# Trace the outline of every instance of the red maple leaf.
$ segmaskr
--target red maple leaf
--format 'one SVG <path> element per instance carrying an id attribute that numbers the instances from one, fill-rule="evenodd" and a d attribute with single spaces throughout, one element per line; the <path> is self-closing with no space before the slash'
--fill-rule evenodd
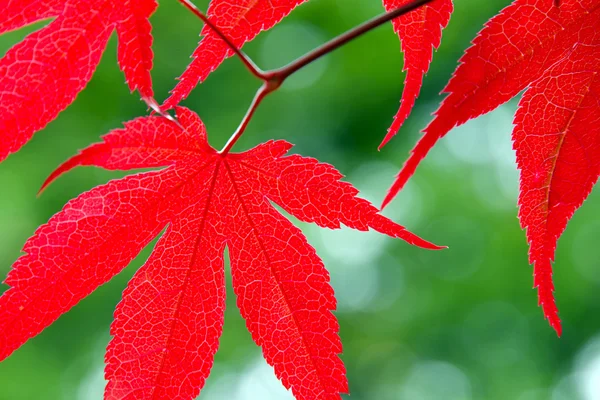
<path id="1" fill-rule="evenodd" d="M 27 36 L 24 40 L 12 47 L 0 61 L 0 143 L 0 161 L 23 146 L 35 132 L 43 128 L 63 110 L 73 102 L 79 92 L 86 86 L 99 62 L 112 31 L 116 29 L 119 38 L 118 59 L 121 68 L 124 72 L 131 91 L 138 90 L 144 99 L 149 100 L 153 95 L 150 73 L 153 55 L 151 49 L 152 39 L 149 18 L 156 8 L 156 0 L 0 0 L 0 34 L 46 19 L 55 18 L 49 25 Z"/>
<path id="2" fill-rule="evenodd" d="M 429 69 L 432 58 L 432 48 L 438 48 L 441 42 L 442 30 L 449 22 L 453 9 L 452 0 L 436 0 L 429 4 L 425 5 L 393 21 L 394 30 L 399 35 L 405 57 L 404 69 L 407 73 L 400 108 L 394 119 L 393 123 L 379 147 L 380 149 L 396 135 L 402 125 L 409 115 L 421 90 L 423 78 Z M 412 0 L 383 0 L 386 10 L 390 11 L 410 2 Z"/>
<path id="3" fill-rule="evenodd" d="M 307 0 L 213 0 L 210 4 L 207 15 L 211 22 L 220 29 L 223 34 L 227 36 L 236 47 L 240 48 L 246 43 L 254 39 L 261 31 L 270 29 L 278 23 L 296 7 Z M 167 109 L 173 108 L 189 95 L 199 82 L 203 81 L 227 58 L 234 54 L 226 43 L 209 26 L 205 26 L 201 33 L 202 39 L 192 56 L 193 60 L 180 77 L 179 81 L 163 105 Z"/>
<path id="4" fill-rule="evenodd" d="M 193 399 L 199 392 L 211 368 L 222 329 L 225 299 L 223 250 L 229 248 L 234 289 L 239 308 L 254 339 L 286 388 L 291 388 L 297 399 L 336 398 L 348 390 L 344 367 L 338 356 L 342 349 L 338 334 L 339 326 L 331 311 L 335 309 L 335 300 L 326 269 L 300 230 L 274 209 L 272 201 L 300 220 L 335 229 L 343 225 L 362 231 L 372 229 L 431 250 L 438 247 L 418 237 L 383 216 L 370 203 L 357 197 L 358 191 L 348 183 L 340 181 L 342 175 L 330 165 L 297 155 L 284 156 L 292 146 L 284 141 L 270 141 L 241 154 L 220 154 L 209 146 L 203 124 L 194 112 L 178 107 L 177 113 L 184 130 L 165 118 L 152 116 L 135 119 L 105 136 L 103 143 L 93 145 L 62 165 L 44 184 L 77 165 L 94 165 L 109 169 L 167 167 L 161 170 L 132 175 L 96 188 L 71 201 L 29 239 L 5 281 L 10 287 L 0 298 L 0 361 L 124 268 L 161 230 L 166 229 L 146 264 L 133 276 L 116 310 L 106 357 L 106 399 L 129 398 Z"/>
<path id="5" fill-rule="evenodd" d="M 599 177 L 600 153 L 600 95 L 599 91 L 600 55 L 600 0 L 562 0 L 558 6 L 551 0 L 517 0 L 489 21 L 462 58 L 460 64 L 445 90 L 448 94 L 407 161 L 384 201 L 384 206 L 390 202 L 412 175 L 418 165 L 435 143 L 454 127 L 496 108 L 527 88 L 516 115 L 513 139 L 520 171 L 519 217 L 522 227 L 527 229 L 527 238 L 530 245 L 530 261 L 534 266 L 534 286 L 538 288 L 539 302 L 552 327 L 561 335 L 561 327 L 553 293 L 552 268 L 557 240 L 564 230 L 569 219 L 586 198 Z"/>

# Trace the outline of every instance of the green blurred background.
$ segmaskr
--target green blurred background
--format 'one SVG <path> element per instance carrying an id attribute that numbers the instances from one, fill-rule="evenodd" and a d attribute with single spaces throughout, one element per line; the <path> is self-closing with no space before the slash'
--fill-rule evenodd
<path id="1" fill-rule="evenodd" d="M 300 225 L 330 271 L 339 304 L 338 312 L 352 399 L 451 400 L 600 400 L 600 274 L 596 271 L 600 249 L 596 244 L 600 199 L 596 191 L 572 220 L 558 247 L 555 278 L 565 335 L 558 340 L 537 306 L 525 238 L 516 218 L 518 178 L 510 138 L 516 101 L 453 131 L 433 152 L 385 214 L 428 239 L 451 247 L 442 252 L 428 252 L 374 233 L 325 230 L 305 224 Z M 388 24 L 326 57 L 290 79 L 281 90 L 266 101 L 235 150 L 244 150 L 270 138 L 283 138 L 296 144 L 294 151 L 335 165 L 366 197 L 378 204 L 440 100 L 439 94 L 465 48 L 486 20 L 508 4 L 508 0 L 460 0 L 426 80 L 421 98 L 402 132 L 381 153 L 376 150 L 397 109 L 404 77 L 398 40 Z M 116 41 L 114 36 L 95 76 L 76 102 L 19 152 L 0 164 L 0 275 L 5 276 L 27 238 L 73 196 L 123 174 L 82 167 L 60 179 L 39 198 L 35 194 L 46 176 L 61 162 L 120 123 L 147 113 L 138 96 L 129 94 L 116 63 Z M 151 244 L 126 270 L 0 364 L 0 399 L 100 399 L 103 388 L 103 355 L 113 311 L 126 284 L 151 251 Z M 383 11 L 379 0 L 310 0 L 270 32 L 263 33 L 245 49 L 264 69 L 283 65 L 330 38 Z M 224 331 L 214 367 L 201 399 L 290 399 L 249 337 L 229 289 Z M 198 112 L 206 123 L 213 146 L 221 147 L 239 123 L 258 85 L 237 60 L 231 58 L 183 103 Z M 164 99 L 197 43 L 200 23 L 174 0 L 163 2 L 153 18 L 156 62 L 153 74 L 158 99 Z M 39 25 L 0 37 L 0 55 L 25 35 Z M 208 0 L 196 2 L 205 10 Z"/>

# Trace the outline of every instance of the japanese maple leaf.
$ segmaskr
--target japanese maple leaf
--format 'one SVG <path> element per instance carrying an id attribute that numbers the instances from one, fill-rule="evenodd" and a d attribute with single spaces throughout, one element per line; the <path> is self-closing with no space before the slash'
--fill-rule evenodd
<path id="1" fill-rule="evenodd" d="M 553 295 L 552 268 L 557 241 L 571 216 L 587 197 L 598 178 L 600 161 L 600 97 L 598 76 L 600 67 L 600 0 L 562 0 L 558 7 L 553 0 L 517 0 L 486 24 L 462 58 L 460 64 L 445 90 L 448 94 L 407 161 L 384 201 L 384 206 L 390 202 L 414 172 L 417 166 L 439 139 L 448 133 L 453 127 L 494 109 L 527 88 L 516 115 L 513 138 L 520 174 L 519 216 L 522 227 L 527 229 L 530 261 L 534 266 L 534 285 L 538 290 L 539 303 L 552 327 L 561 335 L 561 325 Z"/>
<path id="2" fill-rule="evenodd" d="M 236 47 L 241 48 L 245 43 L 254 39 L 261 31 L 270 29 L 278 23 L 296 7 L 307 0 L 213 0 L 210 4 L 207 15 L 211 22 L 218 27 L 231 41 Z M 193 60 L 180 77 L 179 81 L 163 105 L 167 109 L 174 107 L 187 97 L 199 82 L 203 81 L 227 58 L 234 54 L 227 45 L 209 26 L 205 26 L 201 33 L 202 39 L 192 56 Z"/>
<path id="3" fill-rule="evenodd" d="M 99 62 L 112 31 L 116 29 L 119 38 L 118 59 L 131 91 L 137 90 L 148 102 L 153 95 L 150 73 L 153 58 L 151 28 L 148 19 L 158 4 L 153 0 L 0 0 L 0 34 L 46 19 L 55 18 L 51 23 L 30 35 L 10 49 L 0 61 L 0 146 L 0 161 L 23 146 L 35 132 L 43 128 L 63 110 L 73 102 L 79 92 L 86 86 Z"/>
<path id="4" fill-rule="evenodd" d="M 421 90 L 423 78 L 429 69 L 432 58 L 432 50 L 439 47 L 442 35 L 442 29 L 446 27 L 449 22 L 453 9 L 452 0 L 436 0 L 392 21 L 394 30 L 399 35 L 405 57 L 404 69 L 407 73 L 400 108 L 386 136 L 380 145 L 380 149 L 396 135 L 402 125 L 409 115 Z M 410 2 L 412 0 L 382 0 L 386 10 L 390 11 Z"/>
<path id="5" fill-rule="evenodd" d="M 343 225 L 362 231 L 371 229 L 425 248 L 438 249 L 385 217 L 370 203 L 357 197 L 358 191 L 348 183 L 340 181 L 342 175 L 331 166 L 299 155 L 284 156 L 292 146 L 284 141 L 270 141 L 244 153 L 221 155 L 209 146 L 203 124 L 194 112 L 178 107 L 177 114 L 183 129 L 171 121 L 155 116 L 139 118 L 106 135 L 103 143 L 93 145 L 62 165 L 45 184 L 77 165 L 96 165 L 107 169 L 166 168 L 126 177 L 98 187 L 69 202 L 29 239 L 5 281 L 10 287 L 0 298 L 0 359 L 4 359 L 29 338 L 36 335 L 91 292 L 123 269 L 161 230 L 166 229 L 146 264 L 132 278 L 116 310 L 106 357 L 106 399 L 191 399 L 197 396 L 211 369 L 223 323 L 225 296 L 223 253 L 226 245 L 230 253 L 233 284 L 239 308 L 254 339 L 286 388 L 291 388 L 297 399 L 336 398 L 348 391 L 345 369 L 338 355 L 342 349 L 338 335 L 339 325 L 331 312 L 336 304 L 328 273 L 303 234 L 271 205 L 272 201 L 300 220 L 335 229 Z"/>

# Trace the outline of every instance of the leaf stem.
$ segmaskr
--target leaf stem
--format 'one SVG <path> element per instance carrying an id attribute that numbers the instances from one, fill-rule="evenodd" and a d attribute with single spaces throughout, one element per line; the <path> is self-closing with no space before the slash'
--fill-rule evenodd
<path id="1" fill-rule="evenodd" d="M 278 90 L 287 78 L 306 66 L 339 48 L 356 38 L 394 19 L 404 15 L 434 0 L 414 0 L 391 11 L 380 15 L 344 33 L 304 55 L 284 67 L 267 71 L 262 70 L 244 53 L 240 49 L 189 0 L 177 0 L 182 4 L 214 31 L 241 60 L 252 75 L 263 81 L 263 85 L 258 90 L 247 112 L 236 131 L 230 138 L 219 154 L 226 155 L 243 134 L 257 109 L 266 96 Z"/>
<path id="2" fill-rule="evenodd" d="M 167 112 L 165 112 L 154 98 L 155 97 L 143 97 L 142 99 L 150 109 L 174 124 L 181 129 L 183 129 L 183 127 L 177 119 L 173 117 Z"/>
<path id="3" fill-rule="evenodd" d="M 235 132 L 230 138 L 222 150 L 217 153 L 223 155 L 228 154 L 231 149 L 234 145 L 244 133 L 254 114 L 257 109 L 262 101 L 270 92 L 268 89 L 268 84 L 263 84 L 257 91 L 253 100 L 246 114 L 242 120 L 239 126 Z"/>

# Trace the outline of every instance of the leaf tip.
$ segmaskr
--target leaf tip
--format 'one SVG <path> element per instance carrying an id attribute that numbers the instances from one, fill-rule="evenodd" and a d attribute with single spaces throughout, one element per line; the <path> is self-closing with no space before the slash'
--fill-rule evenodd
<path id="1" fill-rule="evenodd" d="M 74 156 L 63 163 L 50 174 L 43 183 L 38 191 L 37 196 L 40 196 L 45 189 L 53 182 L 59 177 L 63 174 L 80 165 L 84 165 L 82 161 L 83 155 L 87 153 L 92 153 L 92 151 L 96 149 L 98 145 L 93 145 L 87 149 L 80 151 L 80 153 Z"/>
<path id="2" fill-rule="evenodd" d="M 437 251 L 444 250 L 448 249 L 449 247 L 444 245 L 444 246 L 437 245 L 431 242 L 426 241 L 428 245 L 426 246 L 421 246 L 426 249 L 431 250 Z"/>
<path id="3" fill-rule="evenodd" d="M 560 319 L 558 315 L 558 311 L 554 301 L 551 301 L 550 304 L 546 303 L 542 303 L 542 306 L 545 318 L 547 319 L 549 324 L 556 333 L 558 337 L 562 337 L 562 324 Z"/>
<path id="4" fill-rule="evenodd" d="M 377 149 L 379 150 L 377 151 L 381 151 L 392 138 L 395 134 L 392 134 L 392 132 L 388 132 L 388 134 L 387 134 L 379 145 Z"/>
<path id="5" fill-rule="evenodd" d="M 410 232 L 406 230 L 404 235 L 397 236 L 412 245 L 420 247 L 424 249 L 431 250 L 443 250 L 449 248 L 446 246 L 441 246 L 437 245 Z"/>
<path id="6" fill-rule="evenodd" d="M 387 207 L 395 197 L 399 191 L 400 189 L 401 188 L 396 188 L 397 184 L 397 182 L 395 182 L 392 187 L 388 190 L 388 192 L 383 200 L 380 209 L 382 212 L 386 206 Z"/>
<path id="7" fill-rule="evenodd" d="M 55 180 L 64 172 L 66 172 L 60 167 L 59 167 L 50 174 L 43 183 L 39 189 L 36 195 L 38 197 L 40 197 L 47 187 Z"/>
<path id="8" fill-rule="evenodd" d="M 562 335 L 562 327 L 560 319 L 557 317 L 556 316 L 556 320 L 553 324 L 553 322 L 550 322 L 551 327 L 556 331 L 558 337 L 560 338 Z"/>
<path id="9" fill-rule="evenodd" d="M 544 316 L 548 321 L 549 325 L 554 329 L 559 337 L 562 335 L 562 327 L 558 312 L 554 295 L 554 287 L 552 281 L 552 270 L 550 260 L 544 260 L 541 262 L 534 264 L 534 288 L 537 288 L 538 292 L 538 305 L 541 306 Z"/>

